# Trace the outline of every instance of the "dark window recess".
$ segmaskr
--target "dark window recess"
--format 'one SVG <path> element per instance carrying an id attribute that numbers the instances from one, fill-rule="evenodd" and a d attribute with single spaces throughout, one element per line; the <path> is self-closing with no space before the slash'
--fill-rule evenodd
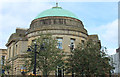
<path id="1" fill-rule="evenodd" d="M 48 20 L 48 24 L 50 25 L 51 24 L 51 20 Z"/>
<path id="2" fill-rule="evenodd" d="M 70 45 L 70 49 L 71 51 L 74 50 L 75 46 L 75 39 L 71 38 L 70 41 L 71 41 Z"/>
<path id="3" fill-rule="evenodd" d="M 42 24 L 45 24 L 45 20 L 41 21 L 44 23 Z"/>
<path id="4" fill-rule="evenodd" d="M 40 23 L 42 25 L 46 24 L 50 25 L 51 24 L 51 20 L 49 19 L 45 19 L 47 20 L 41 20 Z"/>
<path id="5" fill-rule="evenodd" d="M 43 23 L 41 19 L 40 22 L 41 26 Z"/>
<path id="6" fill-rule="evenodd" d="M 72 42 L 71 45 L 70 49 L 73 50 L 74 50 L 74 44 Z"/>
<path id="7" fill-rule="evenodd" d="M 81 42 L 83 45 L 85 41 L 83 40 L 81 40 Z"/>
<path id="8" fill-rule="evenodd" d="M 63 24 L 63 19 L 59 19 L 59 24 Z"/>
<path id="9" fill-rule="evenodd" d="M 2 65 L 4 65 L 5 60 L 5 56 L 2 56 Z"/>
<path id="10" fill-rule="evenodd" d="M 9 59 L 11 56 L 11 46 L 9 49 Z"/>
<path id="11" fill-rule="evenodd" d="M 43 24 L 43 20 L 41 20 L 41 24 Z"/>
<path id="12" fill-rule="evenodd" d="M 22 36 L 22 34 L 19 34 L 19 36 Z"/>
<path id="13" fill-rule="evenodd" d="M 54 20 L 54 24 L 57 24 L 56 20 Z"/>
<path id="14" fill-rule="evenodd" d="M 32 40 L 32 43 L 35 43 L 36 40 L 34 40 L 36 39 Z"/>
<path id="15" fill-rule="evenodd" d="M 45 24 L 49 24 L 49 20 L 47 18 L 45 21 Z"/>
<path id="16" fill-rule="evenodd" d="M 15 51 L 17 54 L 17 48 L 18 46 L 16 44 L 16 51 Z"/>
<path id="17" fill-rule="evenodd" d="M 62 71 L 59 67 L 58 70 L 58 77 L 62 77 Z"/>
<path id="18" fill-rule="evenodd" d="M 44 24 L 48 24 L 48 25 L 52 24 L 52 20 L 53 22 L 53 24 L 66 24 L 66 20 L 64 19 L 52 19 L 54 20 L 48 19 L 44 19 L 46 20 L 40 20 L 40 24 L 43 25 Z"/>
<path id="19" fill-rule="evenodd" d="M 64 68 L 59 68 L 59 66 L 55 72 L 55 77 L 64 77 Z"/>
<path id="20" fill-rule="evenodd" d="M 64 19 L 64 24 L 66 24 L 66 19 Z"/>
<path id="21" fill-rule="evenodd" d="M 38 24 L 34 23 L 33 27 L 34 29 L 37 25 Z"/>

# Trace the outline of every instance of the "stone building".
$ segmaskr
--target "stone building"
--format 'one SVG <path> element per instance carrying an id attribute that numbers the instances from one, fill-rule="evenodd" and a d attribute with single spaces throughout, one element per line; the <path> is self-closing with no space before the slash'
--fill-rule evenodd
<path id="1" fill-rule="evenodd" d="M 31 44 L 32 40 L 33 40 L 42 34 L 48 34 L 48 33 L 52 35 L 52 37 L 56 37 L 60 44 L 58 48 L 59 48 L 63 49 L 66 54 L 70 53 L 70 49 L 69 45 L 74 45 L 74 49 L 79 43 L 84 43 L 86 40 L 91 39 L 95 41 L 100 43 L 100 40 L 99 40 L 97 35 L 88 35 L 87 31 L 84 27 L 83 23 L 82 22 L 76 15 L 71 12 L 60 7 L 56 6 L 57 7 L 53 7 L 50 9 L 46 10 L 42 12 L 33 20 L 32 21 L 30 25 L 30 28 L 26 29 L 17 28 L 15 33 L 11 34 L 11 35 L 6 45 L 7 47 L 7 60 L 11 65 L 12 68 L 11 69 L 10 75 L 19 75 L 21 74 L 20 70 L 22 67 L 22 63 L 23 65 L 22 59 L 24 59 L 24 53 L 27 49 L 30 44 Z"/>
<path id="2" fill-rule="evenodd" d="M 115 69 L 111 71 L 113 72 L 111 73 L 115 74 L 119 74 L 120 76 L 120 46 L 117 50 L 116 48 L 116 53 L 112 55 L 111 56 L 112 60 L 114 64 L 111 65 L 115 67 Z"/>
<path id="3" fill-rule="evenodd" d="M 5 61 L 7 53 L 7 49 L 0 49 L 0 76 L 2 73 L 2 68 L 5 64 Z"/>

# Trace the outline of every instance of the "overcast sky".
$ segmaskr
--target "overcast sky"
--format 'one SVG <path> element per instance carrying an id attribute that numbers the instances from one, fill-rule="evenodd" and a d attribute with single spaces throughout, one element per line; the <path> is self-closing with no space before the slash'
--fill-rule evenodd
<path id="1" fill-rule="evenodd" d="M 72 12 L 76 15 L 78 16 L 78 17 L 83 23 L 88 32 L 88 34 L 98 34 L 100 41 L 101 39 L 102 46 L 103 46 L 107 47 L 108 51 L 108 55 L 109 53 L 110 55 L 115 53 L 116 48 L 118 48 L 118 3 L 117 1 L 119 0 L 108 0 L 111 2 L 103 2 L 102 0 L 98 0 L 98 2 L 94 2 L 94 0 L 91 0 L 91 2 L 89 2 L 86 0 L 84 1 L 86 2 L 80 2 L 84 0 L 76 0 L 77 2 L 70 1 L 66 0 L 63 0 L 67 2 L 62 2 L 58 1 L 60 6 L 64 9 L 68 10 Z M 31 21 L 41 12 L 47 9 L 49 9 L 55 6 L 55 4 L 56 0 L 53 0 L 51 3 L 51 0 L 44 0 L 44 2 L 40 0 L 20 0 L 12 0 L 10 1 L 6 0 L 2 1 L 4 0 L 0 1 L 0 48 L 6 48 L 5 45 L 7 42 L 11 34 L 15 32 L 15 30 L 17 27 L 22 28 L 29 28 Z"/>

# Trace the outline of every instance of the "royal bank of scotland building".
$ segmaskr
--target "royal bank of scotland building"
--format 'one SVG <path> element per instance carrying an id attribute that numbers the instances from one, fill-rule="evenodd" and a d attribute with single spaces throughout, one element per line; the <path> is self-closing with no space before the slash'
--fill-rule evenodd
<path id="1" fill-rule="evenodd" d="M 31 23 L 29 28 L 27 29 L 17 28 L 15 33 L 11 34 L 6 45 L 7 46 L 7 50 L 6 61 L 11 64 L 11 70 L 9 74 L 12 75 L 21 75 L 21 71 L 20 70 L 24 62 L 22 62 L 22 59 L 24 59 L 24 51 L 27 51 L 28 46 L 32 43 L 32 39 L 33 40 L 41 34 L 48 34 L 48 33 L 52 35 L 52 37 L 56 37 L 56 38 L 59 42 L 60 43 L 59 48 L 62 48 L 66 54 L 69 53 L 70 53 L 70 49 L 69 45 L 72 44 L 73 44 L 75 48 L 79 43 L 84 43 L 86 40 L 91 39 L 97 42 L 99 42 L 98 36 L 96 35 L 88 35 L 87 31 L 84 27 L 83 23 L 82 22 L 76 15 L 71 12 L 60 7 L 56 6 L 57 7 L 51 7 L 53 8 L 44 11 L 39 14 L 38 15 Z"/>

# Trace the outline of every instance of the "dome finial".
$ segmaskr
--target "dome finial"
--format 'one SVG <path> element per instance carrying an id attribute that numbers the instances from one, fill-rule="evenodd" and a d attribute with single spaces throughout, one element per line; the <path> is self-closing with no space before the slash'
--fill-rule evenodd
<path id="1" fill-rule="evenodd" d="M 58 0 L 56 0 L 56 7 L 58 7 Z"/>
<path id="2" fill-rule="evenodd" d="M 56 7 L 58 7 L 58 2 L 56 2 Z"/>

